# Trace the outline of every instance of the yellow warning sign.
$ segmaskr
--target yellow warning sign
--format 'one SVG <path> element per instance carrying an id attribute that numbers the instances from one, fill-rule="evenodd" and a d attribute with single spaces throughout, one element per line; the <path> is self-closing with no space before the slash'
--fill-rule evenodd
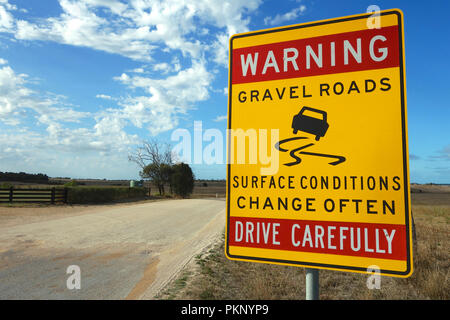
<path id="1" fill-rule="evenodd" d="M 375 28 L 368 22 L 369 14 L 359 15 L 234 35 L 230 40 L 228 138 L 226 256 L 231 259 L 360 272 L 366 272 L 369 266 L 377 265 L 383 275 L 404 277 L 412 274 L 411 216 L 410 210 L 403 30 L 402 13 L 398 9 L 380 12 L 380 24 Z"/>

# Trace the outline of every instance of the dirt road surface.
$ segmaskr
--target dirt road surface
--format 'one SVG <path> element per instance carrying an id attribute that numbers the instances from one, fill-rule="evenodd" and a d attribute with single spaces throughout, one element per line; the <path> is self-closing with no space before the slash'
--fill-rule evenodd
<path id="1" fill-rule="evenodd" d="M 109 206 L 58 207 L 28 208 L 0 208 L 0 299 L 151 299 L 197 254 L 219 238 L 225 224 L 225 200 L 187 199 Z M 67 268 L 73 264 L 80 268 L 81 289 L 68 290 L 67 281 L 72 274 L 67 274 Z"/>

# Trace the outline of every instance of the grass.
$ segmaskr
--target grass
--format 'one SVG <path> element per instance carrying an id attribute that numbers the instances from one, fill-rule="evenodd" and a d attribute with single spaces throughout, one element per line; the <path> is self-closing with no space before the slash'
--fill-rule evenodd
<path id="1" fill-rule="evenodd" d="M 173 281 L 172 285 L 163 293 L 165 297 L 165 299 L 171 300 L 175 298 L 176 298 L 178 292 L 186 287 L 188 280 L 192 275 L 192 272 L 188 271 L 183 271 L 179 277 Z"/>
<path id="2" fill-rule="evenodd" d="M 447 198 L 435 205 L 435 196 L 430 197 L 428 204 L 422 196 L 412 208 L 416 227 L 417 240 L 414 247 L 414 274 L 407 279 L 388 277 L 381 277 L 381 289 L 368 290 L 366 283 L 369 276 L 363 274 L 324 270 L 320 270 L 320 299 L 441 299 L 446 300 L 450 299 L 450 229 L 449 225 L 450 215 L 450 194 L 446 193 Z M 283 299 L 296 300 L 305 298 L 305 268 L 227 260 L 224 254 L 224 237 L 223 239 L 207 252 L 195 257 L 195 264 L 189 274 L 183 274 L 182 282 L 184 286 L 176 288 L 173 284 L 168 286 L 171 299 L 217 299 L 221 300 L 236 299 Z M 164 293 L 157 298 L 166 299 L 170 296 Z"/>

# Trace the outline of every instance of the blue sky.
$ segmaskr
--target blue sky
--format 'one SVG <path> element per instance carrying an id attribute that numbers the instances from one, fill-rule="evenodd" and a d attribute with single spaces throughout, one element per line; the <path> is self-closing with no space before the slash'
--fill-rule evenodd
<path id="1" fill-rule="evenodd" d="M 288 1 L 233 0 L 185 1 L 55 0 L 29 1 L 0 0 L 0 171 L 20 171 L 78 178 L 134 179 L 138 177 L 138 166 L 128 161 L 128 153 L 146 139 L 155 138 L 161 141 L 170 141 L 171 133 L 177 128 L 185 128 L 193 132 L 194 121 L 202 121 L 203 129 L 216 128 L 225 133 L 227 108 L 228 38 L 235 33 L 363 13 L 370 4 L 377 4 L 381 9 L 400 8 L 405 16 L 406 68 L 411 182 L 450 183 L 450 123 L 448 75 L 449 71 L 448 52 L 450 52 L 448 18 L 450 6 L 447 1 L 334 1 L 316 0 Z M 226 178 L 225 165 L 203 165 L 193 165 L 197 178 Z"/>

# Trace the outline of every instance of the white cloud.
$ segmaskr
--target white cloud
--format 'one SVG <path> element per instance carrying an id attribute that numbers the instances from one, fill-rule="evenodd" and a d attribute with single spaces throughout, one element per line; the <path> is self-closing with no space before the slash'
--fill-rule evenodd
<path id="1" fill-rule="evenodd" d="M 14 18 L 12 14 L 8 11 L 12 11 L 17 10 L 16 6 L 11 4 L 6 0 L 1 0 L 0 3 L 0 32 L 13 32 L 14 26 Z"/>
<path id="2" fill-rule="evenodd" d="M 234 33 L 247 31 L 250 20 L 246 15 L 256 10 L 260 4 L 262 0 L 207 0 L 185 1 L 174 0 L 158 1 L 148 1 L 138 0 L 127 3 L 118 1 L 96 0 L 58 0 L 63 12 L 58 16 L 31 22 L 24 20 L 14 20 L 10 13 L 5 10 L 0 9 L 0 25 L 14 33 L 17 39 L 26 40 L 40 40 L 53 41 L 71 45 L 88 47 L 94 49 L 117 54 L 136 60 L 145 61 L 152 61 L 155 50 L 171 51 L 178 50 L 184 55 L 199 60 L 207 50 L 213 50 L 215 54 L 215 61 L 224 64 L 226 60 L 228 45 L 226 39 Z M 195 36 L 203 36 L 209 34 L 209 25 L 223 30 L 214 38 L 205 40 L 194 39 Z"/>
<path id="3" fill-rule="evenodd" d="M 229 63 L 228 54 L 229 47 L 228 42 L 229 37 L 230 36 L 225 33 L 224 33 L 217 35 L 216 40 L 211 46 L 214 52 L 214 61 L 215 63 L 224 67 L 227 67 Z"/>
<path id="4" fill-rule="evenodd" d="M 203 21 L 221 28 L 226 28 L 227 33 L 230 35 L 240 32 L 247 31 L 250 20 L 248 17 L 244 19 L 244 15 L 255 11 L 261 3 L 261 0 L 249 0 L 245 1 L 239 0 L 228 0 L 223 1 L 217 0 L 202 0 L 200 1 L 196 1 L 198 15 Z"/>
<path id="5" fill-rule="evenodd" d="M 213 118 L 213 121 L 218 122 L 220 122 L 226 120 L 228 118 L 227 115 L 221 115 L 217 116 L 214 120 Z"/>
<path id="6" fill-rule="evenodd" d="M 90 1 L 86 0 L 77 2 L 66 0 L 60 0 L 60 4 L 63 12 L 59 17 L 52 17 L 37 23 L 33 23 L 23 20 L 17 20 L 17 30 L 14 36 L 18 39 L 27 40 L 48 40 L 70 45 L 81 46 L 118 54 L 137 60 L 151 60 L 150 53 L 155 46 L 146 41 L 145 36 L 148 32 L 148 28 L 135 26 L 127 29 L 127 23 L 121 23 L 119 14 L 123 11 L 119 9 L 120 5 L 114 6 L 114 1 L 107 7 L 114 18 L 98 16 L 94 8 L 105 7 L 106 1 Z"/>
<path id="7" fill-rule="evenodd" d="M 137 177 L 137 171 L 135 165 L 127 161 L 128 150 L 125 144 L 120 140 L 120 136 L 114 135 L 105 138 L 106 132 L 102 135 L 91 129 L 85 129 L 71 130 L 59 128 L 50 128 L 54 131 L 42 133 L 32 131 L 27 129 L 17 130 L 13 132 L 5 131 L 0 132 L 0 162 L 4 171 L 13 171 L 42 172 L 54 176 L 71 176 L 75 178 L 107 178 L 111 179 Z M 133 136 L 130 140 L 137 141 L 137 137 Z M 77 136 L 81 141 L 76 141 Z M 116 143 L 113 139 L 119 139 Z"/>
<path id="8" fill-rule="evenodd" d="M 172 105 L 168 105 L 162 100 L 157 91 L 155 91 L 153 97 L 140 96 L 127 99 L 120 104 L 124 107 L 121 112 L 121 117 L 130 121 L 137 127 L 141 128 L 145 126 L 153 136 L 162 132 L 170 130 L 178 125 L 178 115 L 184 111 Z"/>
<path id="9" fill-rule="evenodd" d="M 438 150 L 437 154 L 430 156 L 429 157 L 430 160 L 435 160 L 450 161 L 450 144 Z"/>
<path id="10" fill-rule="evenodd" d="M 119 15 L 123 13 L 127 8 L 127 5 L 117 0 L 84 0 L 84 2 L 91 6 L 96 7 L 102 7 L 107 8 L 112 12 L 115 14 Z"/>
<path id="11" fill-rule="evenodd" d="M 17 10 L 17 6 L 15 5 L 10 4 L 8 0 L 0 0 L 0 5 L 4 6 L 6 9 L 11 10 Z"/>
<path id="12" fill-rule="evenodd" d="M 137 73 L 145 73 L 145 72 L 144 68 L 136 68 L 131 70 L 130 71 L 130 72 Z"/>
<path id="13" fill-rule="evenodd" d="M 217 66 L 228 67 L 228 37 L 235 33 L 248 31 L 250 20 L 249 15 L 257 10 L 262 0 L 172 0 L 158 1 L 136 0 L 131 1 L 109 0 L 59 0 L 61 13 L 50 17 L 34 19 L 13 17 L 15 13 L 23 10 L 5 0 L 0 0 L 0 32 L 8 33 L 12 41 L 48 41 L 75 46 L 85 47 L 118 55 L 144 63 L 119 74 L 113 79 L 130 89 L 129 93 L 119 98 L 100 93 L 95 98 L 111 101 L 112 108 L 100 111 L 83 112 L 67 102 L 67 98 L 32 90 L 27 75 L 15 73 L 4 59 L 0 60 L 0 121 L 12 130 L 0 132 L 0 149 L 9 151 L 0 154 L 0 159 L 11 159 L 10 164 L 15 165 L 14 159 L 32 163 L 39 160 L 44 168 L 59 160 L 59 167 L 77 168 L 82 172 L 92 167 L 93 163 L 108 162 L 107 155 L 120 154 L 126 158 L 126 149 L 139 142 L 137 136 L 126 133 L 126 127 L 132 125 L 138 128 L 144 128 L 153 135 L 172 129 L 200 102 L 208 99 L 211 91 L 217 92 L 212 86 Z M 124 163 L 116 155 L 112 164 Z M 20 125 L 33 122 L 33 129 Z M 77 156 L 83 151 L 82 158 Z"/>
<path id="14" fill-rule="evenodd" d="M 19 122 L 18 115 L 28 112 L 32 112 L 39 123 L 48 124 L 55 122 L 77 122 L 81 119 L 89 116 L 88 112 L 81 112 L 73 109 L 70 105 L 63 101 L 65 97 L 52 94 L 41 94 L 32 90 L 27 87 L 27 80 L 28 76 L 25 74 L 18 74 L 9 66 L 7 65 L 0 68 L 0 121 L 7 119 L 11 124 L 11 118 L 15 118 L 15 123 Z M 6 63 L 7 60 L 1 59 Z"/>
<path id="15" fill-rule="evenodd" d="M 7 32 L 11 29 L 13 28 L 13 18 L 11 14 L 2 6 L 0 6 L 0 31 L 3 32 Z"/>
<path id="16" fill-rule="evenodd" d="M 88 47 L 93 49 L 121 55 L 134 60 L 147 62 L 146 69 L 142 67 L 125 72 L 114 79 L 132 88 L 142 87 L 148 95 L 120 98 L 121 113 L 134 124 L 140 126 L 146 125 L 153 135 L 171 128 L 177 123 L 178 115 L 184 114 L 198 102 L 207 99 L 213 77 L 208 68 L 209 63 L 226 67 L 228 63 L 228 37 L 234 33 L 248 31 L 249 14 L 256 11 L 262 0 L 180 0 L 151 1 L 137 0 L 129 2 L 123 2 L 116 0 L 58 0 L 62 10 L 60 15 L 37 20 L 15 20 L 10 13 L 6 11 L 3 25 L 14 32 L 15 39 L 51 41 L 76 46 Z M 165 61 L 153 63 L 154 57 L 159 52 L 173 54 Z M 156 78 L 144 77 L 147 69 L 154 72 Z M 40 121 L 48 123 L 50 115 L 40 116 Z M 100 94 L 96 98 L 112 100 L 109 95 Z M 215 36 L 209 32 L 211 27 L 220 29 Z M 183 66 L 178 57 L 183 56 Z M 132 109 L 138 114 L 131 114 Z M 11 108 L 6 105 L 2 109 Z"/>
<path id="17" fill-rule="evenodd" d="M 98 94 L 97 93 L 96 98 L 108 100 L 113 100 L 113 98 L 111 96 L 103 94 Z"/>
<path id="18" fill-rule="evenodd" d="M 304 5 L 300 5 L 299 7 L 295 8 L 288 12 L 283 14 L 278 14 L 274 17 L 268 17 L 264 18 L 264 23 L 267 25 L 271 25 L 271 26 L 283 24 L 284 23 L 293 20 L 297 18 L 306 10 L 306 6 Z"/>
<path id="19" fill-rule="evenodd" d="M 148 94 L 148 96 L 129 97 L 120 103 L 123 108 L 121 111 L 122 117 L 131 121 L 135 126 L 140 127 L 144 126 L 154 135 L 171 129 L 177 126 L 178 122 L 178 116 L 185 113 L 197 102 L 206 100 L 209 96 L 208 90 L 213 76 L 208 72 L 204 61 L 198 61 L 194 61 L 191 67 L 179 71 L 175 74 L 162 79 L 157 79 L 136 75 L 130 76 L 125 73 L 113 79 L 126 85 L 131 88 L 143 88 Z"/>
<path id="20" fill-rule="evenodd" d="M 128 134 L 123 130 L 127 122 L 114 111 L 110 111 L 96 114 L 78 111 L 64 100 L 63 96 L 52 94 L 43 94 L 27 88 L 27 74 L 18 74 L 9 66 L 3 66 L 0 70 L 0 121 L 9 126 L 0 133 L 0 159 L 3 165 L 12 168 L 18 167 L 18 163 L 23 166 L 27 163 L 32 163 L 34 168 L 45 167 L 54 160 L 58 160 L 60 168 L 69 162 L 74 167 L 92 166 L 92 159 L 89 154 L 95 155 L 100 162 L 107 162 L 112 155 L 121 154 L 125 162 L 128 148 L 137 141 L 137 136 Z M 81 153 L 88 156 L 77 163 L 72 163 L 73 159 Z M 94 124 L 90 126 L 80 121 L 94 117 Z M 34 128 L 29 130 L 28 125 L 30 121 L 34 121 Z M 68 126 L 67 123 L 78 123 L 78 127 Z M 43 125 L 46 130 L 40 130 Z M 22 125 L 26 120 L 27 126 Z"/>
<path id="21" fill-rule="evenodd" d="M 27 109 L 35 110 L 39 115 L 44 107 L 49 104 L 49 101 L 41 100 L 37 100 L 33 95 L 33 91 L 25 86 L 27 75 L 15 73 L 11 67 L 6 65 L 0 68 L 0 121 L 9 124 L 21 122 L 18 117 L 20 113 Z"/>
<path id="22" fill-rule="evenodd" d="M 159 63 L 154 65 L 153 68 L 154 71 L 160 71 L 164 74 L 169 73 L 171 69 L 168 63 L 162 62 L 164 63 Z"/>
<path id="23" fill-rule="evenodd" d="M 228 40 L 233 34 L 245 32 L 249 31 L 248 26 L 250 19 L 248 18 L 243 18 L 243 13 L 250 13 L 255 11 L 261 3 L 263 1 L 257 0 L 251 1 L 214 1 L 219 3 L 210 4 L 214 7 L 210 10 L 215 13 L 211 15 L 204 15 L 216 19 L 215 25 L 221 28 L 225 28 L 225 32 L 219 32 L 216 36 L 215 41 L 211 44 L 211 48 L 214 53 L 214 62 L 223 67 L 227 67 L 229 62 L 228 59 Z"/>

